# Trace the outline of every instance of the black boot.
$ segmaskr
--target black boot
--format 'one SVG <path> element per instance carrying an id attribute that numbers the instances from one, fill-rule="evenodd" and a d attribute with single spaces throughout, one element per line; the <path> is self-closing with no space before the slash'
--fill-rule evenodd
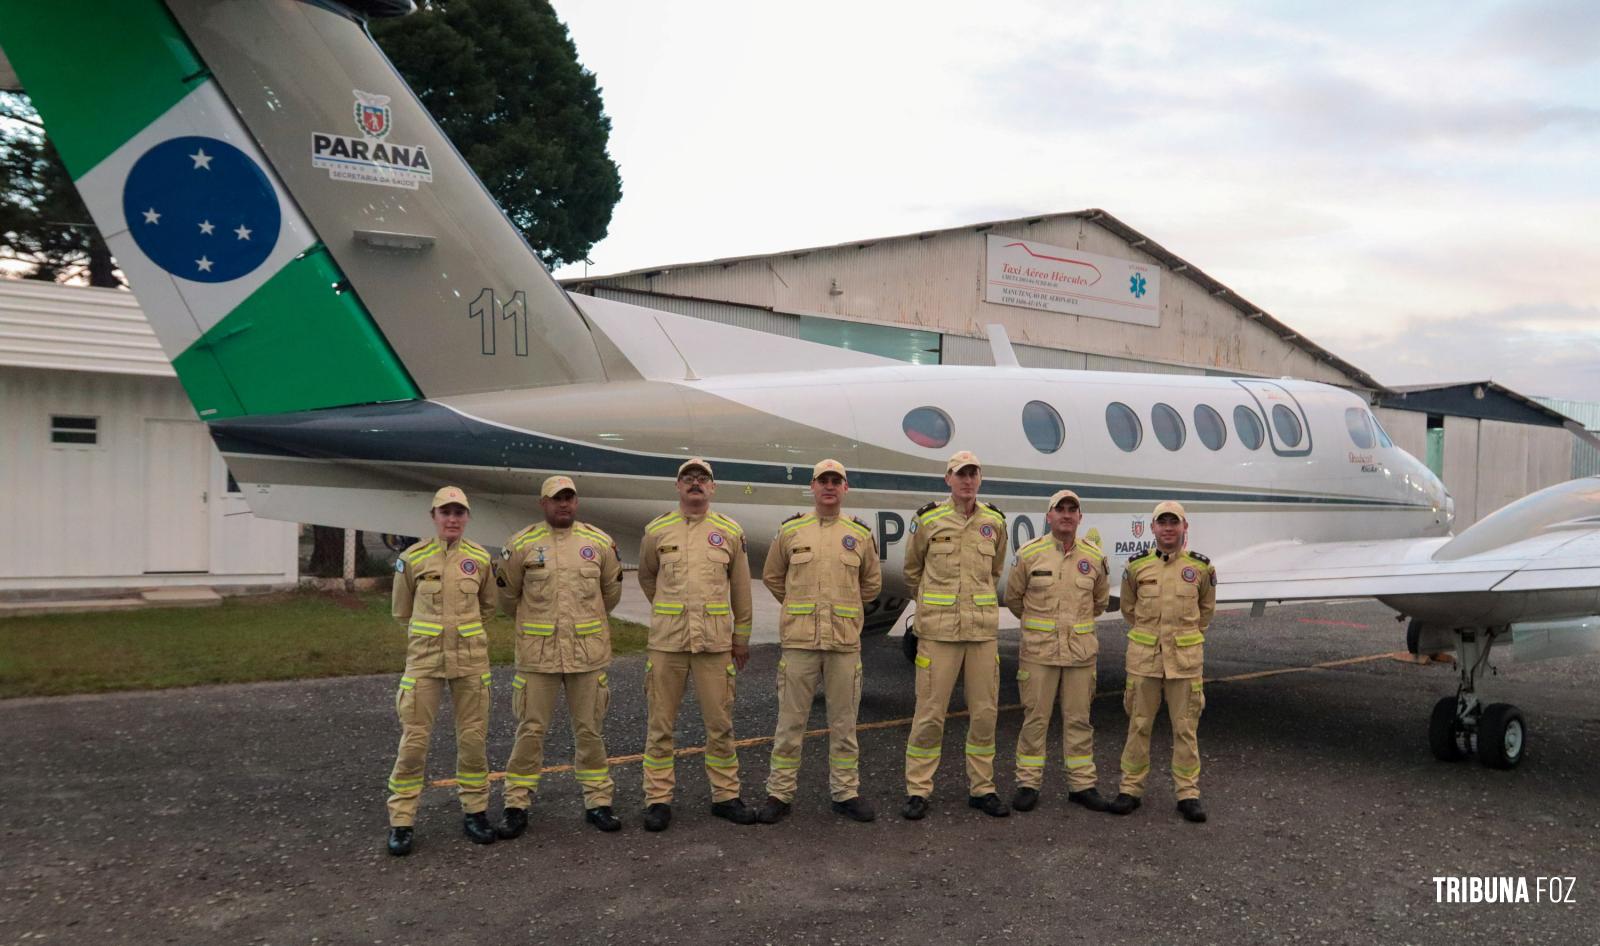
<path id="1" fill-rule="evenodd" d="M 926 816 L 929 806 L 927 799 L 919 795 L 909 795 L 906 800 L 901 811 L 904 820 L 919 820 Z"/>
<path id="2" fill-rule="evenodd" d="M 516 838 L 523 834 L 527 827 L 528 819 L 526 808 L 510 807 L 504 809 L 502 822 L 495 830 L 499 838 L 508 840 Z"/>
<path id="3" fill-rule="evenodd" d="M 765 824 L 775 824 L 783 820 L 791 812 L 791 805 L 773 796 L 769 796 L 758 811 L 756 816 L 758 821 Z"/>
<path id="4" fill-rule="evenodd" d="M 1179 800 L 1176 808 L 1187 821 L 1195 823 L 1203 823 L 1207 821 L 1207 815 L 1198 798 Z"/>
<path id="5" fill-rule="evenodd" d="M 1141 802 L 1140 798 L 1124 793 L 1119 793 L 1114 800 L 1107 805 L 1106 810 L 1112 814 L 1121 815 L 1128 815 L 1140 807 Z"/>
<path id="6" fill-rule="evenodd" d="M 496 839 L 496 833 L 489 823 L 486 812 L 468 813 L 464 818 L 463 827 L 465 835 L 475 844 L 492 844 Z"/>
<path id="7" fill-rule="evenodd" d="M 388 851 L 391 855 L 402 856 L 408 855 L 412 850 L 414 829 L 410 826 L 392 826 L 389 831 L 387 846 Z"/>
<path id="8" fill-rule="evenodd" d="M 746 806 L 740 798 L 735 797 L 721 802 L 714 802 L 711 806 L 711 812 L 714 816 L 728 820 L 736 825 L 748 825 L 756 823 L 757 817 L 756 812 Z"/>
<path id="9" fill-rule="evenodd" d="M 857 796 L 844 801 L 835 801 L 830 804 L 833 812 L 844 815 L 857 822 L 873 822 L 876 815 L 872 805 L 860 797 Z"/>
<path id="10" fill-rule="evenodd" d="M 1011 804 L 1012 808 L 1021 812 L 1031 811 L 1037 806 L 1040 794 L 1037 789 L 1029 787 L 1019 787 L 1015 792 Z"/>
<path id="11" fill-rule="evenodd" d="M 614 832 L 621 829 L 622 823 L 613 813 L 611 806 L 606 805 L 588 809 L 585 813 L 585 820 L 603 832 Z"/>
<path id="12" fill-rule="evenodd" d="M 987 815 L 994 817 L 1007 817 L 1010 812 L 1005 802 L 1000 799 L 997 793 L 992 792 L 981 796 L 969 796 L 968 803 L 970 807 L 978 809 Z"/>
<path id="13" fill-rule="evenodd" d="M 1101 812 L 1107 810 L 1108 803 L 1098 792 L 1095 787 L 1084 790 L 1069 792 L 1068 800 L 1081 805 L 1092 811 Z"/>
<path id="14" fill-rule="evenodd" d="M 661 803 L 653 803 L 647 806 L 643 816 L 643 826 L 647 831 L 658 832 L 666 830 L 670 824 L 672 817 L 671 804 Z"/>

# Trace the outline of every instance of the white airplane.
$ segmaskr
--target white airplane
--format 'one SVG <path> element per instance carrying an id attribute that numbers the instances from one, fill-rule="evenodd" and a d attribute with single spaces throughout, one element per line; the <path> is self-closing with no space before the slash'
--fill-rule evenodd
<path id="1" fill-rule="evenodd" d="M 1522 760 L 1526 725 L 1514 706 L 1486 703 L 1480 687 L 1492 647 L 1515 639 L 1519 660 L 1600 649 L 1600 477 L 1574 481 L 1523 498 L 1452 538 L 1452 502 L 1436 476 L 1392 443 L 1359 396 L 1306 381 L 1022 369 L 995 326 L 995 367 L 919 366 L 584 296 L 570 297 L 555 284 L 366 33 L 362 17 L 410 6 L 403 0 L 118 0 L 86 13 L 66 5 L 0 0 L 0 47 L 28 91 L 193 402 L 258 516 L 406 534 L 426 531 L 427 498 L 446 481 L 473 494 L 476 536 L 509 535 L 537 516 L 537 483 L 557 471 L 576 478 L 585 516 L 618 537 L 628 558 L 646 521 L 673 505 L 672 476 L 685 456 L 710 457 L 718 474 L 717 508 L 741 522 L 759 559 L 783 517 L 810 505 L 807 483 L 813 462 L 832 456 L 850 468 L 850 507 L 876 529 L 887 589 L 870 611 L 869 630 L 886 631 L 906 606 L 901 549 L 911 509 L 944 494 L 943 460 L 956 449 L 974 450 L 984 461 L 984 496 L 1008 514 L 1013 548 L 1044 532 L 1042 501 L 1062 485 L 1076 490 L 1116 569 L 1149 544 L 1147 513 L 1162 498 L 1183 501 L 1193 522 L 1189 541 L 1218 564 L 1221 602 L 1375 596 L 1409 617 L 1412 650 L 1455 646 L 1460 674 L 1456 695 L 1439 700 L 1429 724 L 1435 755 L 1509 767 Z"/>

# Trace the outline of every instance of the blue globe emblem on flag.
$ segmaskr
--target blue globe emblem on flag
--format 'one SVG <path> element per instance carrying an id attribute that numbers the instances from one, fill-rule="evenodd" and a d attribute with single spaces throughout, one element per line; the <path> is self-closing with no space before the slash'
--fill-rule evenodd
<path id="1" fill-rule="evenodd" d="M 135 243 L 155 264 L 176 277 L 206 283 L 228 282 L 251 273 L 265 261 L 276 245 L 283 219 L 276 193 L 262 168 L 240 149 L 216 138 L 187 135 L 156 144 L 135 162 L 124 185 L 123 204 L 125 218 Z"/>

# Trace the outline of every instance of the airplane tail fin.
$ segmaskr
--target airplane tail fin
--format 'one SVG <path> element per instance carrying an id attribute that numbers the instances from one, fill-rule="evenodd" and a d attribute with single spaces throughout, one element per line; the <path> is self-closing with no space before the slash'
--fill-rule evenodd
<path id="1" fill-rule="evenodd" d="M 588 326 L 374 44 L 361 21 L 337 5 L 289 0 L 132 0 L 80 5 L 0 0 L 0 42 L 200 415 L 208 419 L 606 379 L 604 366 Z"/>

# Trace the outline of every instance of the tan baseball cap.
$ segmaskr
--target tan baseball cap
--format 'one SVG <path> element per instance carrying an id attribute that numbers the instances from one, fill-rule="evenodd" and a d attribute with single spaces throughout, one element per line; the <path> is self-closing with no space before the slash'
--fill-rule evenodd
<path id="1" fill-rule="evenodd" d="M 1051 496 L 1046 511 L 1055 509 L 1060 502 L 1066 499 L 1072 500 L 1073 504 L 1081 507 L 1081 501 L 1078 495 L 1073 490 L 1067 489 L 1060 489 Z"/>
<path id="2" fill-rule="evenodd" d="M 825 473 L 832 472 L 847 480 L 846 468 L 839 461 L 829 458 L 820 461 L 814 466 L 812 480 L 815 480 Z"/>
<path id="3" fill-rule="evenodd" d="M 697 457 L 691 457 L 678 467 L 677 475 L 682 476 L 687 470 L 698 467 L 714 479 L 715 475 L 711 465 L 708 461 L 703 458 Z"/>
<path id="4" fill-rule="evenodd" d="M 436 492 L 433 499 L 431 509 L 436 509 L 451 503 L 458 504 L 470 510 L 470 505 L 465 494 L 460 488 L 452 486 L 446 486 Z"/>
<path id="5" fill-rule="evenodd" d="M 981 464 L 975 453 L 963 450 L 951 455 L 947 463 L 946 474 L 953 472 L 970 465 L 981 469 Z"/>
<path id="6" fill-rule="evenodd" d="M 541 487 L 540 496 L 544 498 L 553 498 L 563 490 L 571 490 L 576 493 L 575 483 L 570 477 L 563 475 L 554 475 L 545 479 Z"/>
<path id="7" fill-rule="evenodd" d="M 1164 514 L 1172 514 L 1178 517 L 1182 521 L 1187 522 L 1186 515 L 1183 505 L 1175 501 L 1163 501 L 1156 506 L 1152 515 L 1152 522 Z"/>

